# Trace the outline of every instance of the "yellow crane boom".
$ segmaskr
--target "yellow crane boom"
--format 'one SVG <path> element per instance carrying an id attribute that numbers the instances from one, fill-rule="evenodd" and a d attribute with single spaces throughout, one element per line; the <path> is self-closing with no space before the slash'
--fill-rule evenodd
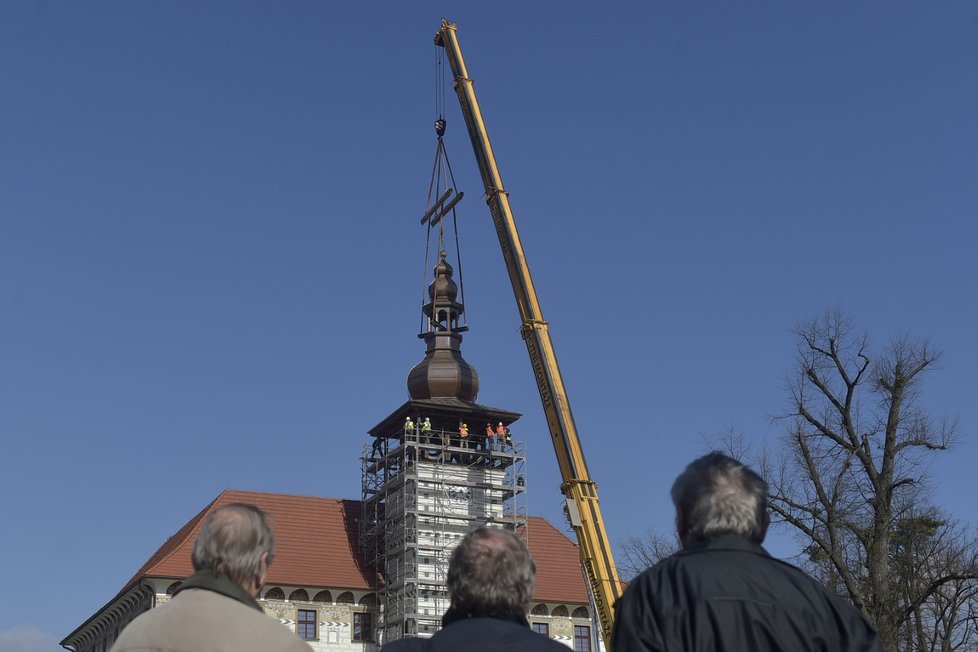
<path id="1" fill-rule="evenodd" d="M 588 580 L 606 648 L 610 649 L 610 638 L 614 615 L 614 606 L 621 593 L 621 587 L 600 509 L 596 483 L 591 480 L 550 336 L 548 323 L 544 320 L 517 230 L 507 193 L 504 187 L 471 80 L 463 59 L 457 36 L 457 26 L 444 19 L 435 38 L 435 44 L 445 48 L 454 79 L 454 85 L 479 167 L 485 190 L 485 198 L 491 212 L 522 320 L 521 332 L 527 347 L 563 479 L 561 490 L 567 499 L 568 514 L 577 537 L 582 565 Z"/>

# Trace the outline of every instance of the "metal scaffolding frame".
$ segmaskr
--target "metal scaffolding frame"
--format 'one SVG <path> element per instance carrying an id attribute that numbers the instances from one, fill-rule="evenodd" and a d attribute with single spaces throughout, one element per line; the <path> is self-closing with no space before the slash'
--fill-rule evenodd
<path id="1" fill-rule="evenodd" d="M 507 528 L 525 540 L 527 533 L 527 505 L 524 442 L 477 438 L 462 439 L 457 431 L 434 429 L 422 431 L 417 427 L 380 438 L 379 445 L 364 444 L 362 459 L 362 508 L 360 540 L 366 566 L 379 578 L 376 590 L 379 608 L 378 645 L 407 636 L 431 636 L 441 627 L 441 618 L 449 605 L 446 582 L 449 556 L 462 536 L 484 525 Z M 506 450 L 490 450 L 494 441 Z M 481 448 L 474 448 L 476 442 L 484 442 Z"/>

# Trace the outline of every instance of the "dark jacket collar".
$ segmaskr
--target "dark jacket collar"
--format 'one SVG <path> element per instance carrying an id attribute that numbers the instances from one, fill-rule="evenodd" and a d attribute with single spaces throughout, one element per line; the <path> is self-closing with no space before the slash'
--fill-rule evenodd
<path id="1" fill-rule="evenodd" d="M 467 613 L 451 605 L 442 618 L 442 626 L 446 627 L 454 622 L 467 619 L 482 618 L 487 618 L 509 622 L 529 628 L 529 622 L 525 614 L 522 610 L 518 610 L 495 612 Z"/>
<path id="2" fill-rule="evenodd" d="M 182 583 L 178 589 L 174 591 L 174 595 L 186 589 L 202 589 L 212 591 L 234 599 L 260 611 L 264 611 L 254 598 L 245 591 L 242 587 L 225 575 L 219 575 L 209 568 L 198 571 Z"/>
<path id="3" fill-rule="evenodd" d="M 754 553 L 769 557 L 769 553 L 759 544 L 753 542 L 744 536 L 736 534 L 722 534 L 709 539 L 692 543 L 684 547 L 677 555 L 684 555 L 710 551 L 734 551 Z"/>

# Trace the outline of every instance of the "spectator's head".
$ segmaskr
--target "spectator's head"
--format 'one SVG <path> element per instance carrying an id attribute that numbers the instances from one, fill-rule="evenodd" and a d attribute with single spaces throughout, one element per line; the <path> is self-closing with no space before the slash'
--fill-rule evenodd
<path id="1" fill-rule="evenodd" d="M 453 611 L 462 617 L 486 617 L 505 618 L 525 614 L 532 596 L 535 584 L 535 563 L 523 542 L 511 532 L 496 528 L 483 527 L 466 535 L 451 555 L 447 579 L 447 586 Z"/>
<path id="2" fill-rule="evenodd" d="M 263 511 L 251 505 L 236 503 L 217 508 L 206 520 L 194 545 L 192 556 L 193 568 L 198 571 L 207 569 L 217 574 L 227 576 L 256 598 L 265 580 L 268 568 L 274 558 L 274 538 Z"/>
<path id="3" fill-rule="evenodd" d="M 767 499 L 768 485 L 760 476 L 742 463 L 719 452 L 713 452 L 691 462 L 673 484 L 671 495 L 677 514 L 677 530 L 681 541 L 686 545 L 715 537 L 722 534 L 739 534 L 757 543 L 763 542 L 769 522 Z"/>

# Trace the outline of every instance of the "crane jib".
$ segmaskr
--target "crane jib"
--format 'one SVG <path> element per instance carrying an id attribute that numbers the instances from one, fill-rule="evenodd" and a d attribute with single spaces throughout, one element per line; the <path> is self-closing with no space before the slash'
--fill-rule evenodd
<path id="1" fill-rule="evenodd" d="M 584 571 L 587 577 L 606 649 L 610 649 L 615 603 L 621 594 L 621 586 L 601 514 L 596 485 L 591 481 L 549 333 L 548 324 L 543 318 L 517 229 L 475 93 L 474 85 L 466 69 L 457 37 L 457 26 L 444 19 L 434 43 L 445 49 L 454 80 L 454 86 L 483 182 L 485 193 L 522 321 L 521 332 L 526 344 L 563 479 L 561 488 L 580 516 L 580 522 L 574 526 Z"/>

